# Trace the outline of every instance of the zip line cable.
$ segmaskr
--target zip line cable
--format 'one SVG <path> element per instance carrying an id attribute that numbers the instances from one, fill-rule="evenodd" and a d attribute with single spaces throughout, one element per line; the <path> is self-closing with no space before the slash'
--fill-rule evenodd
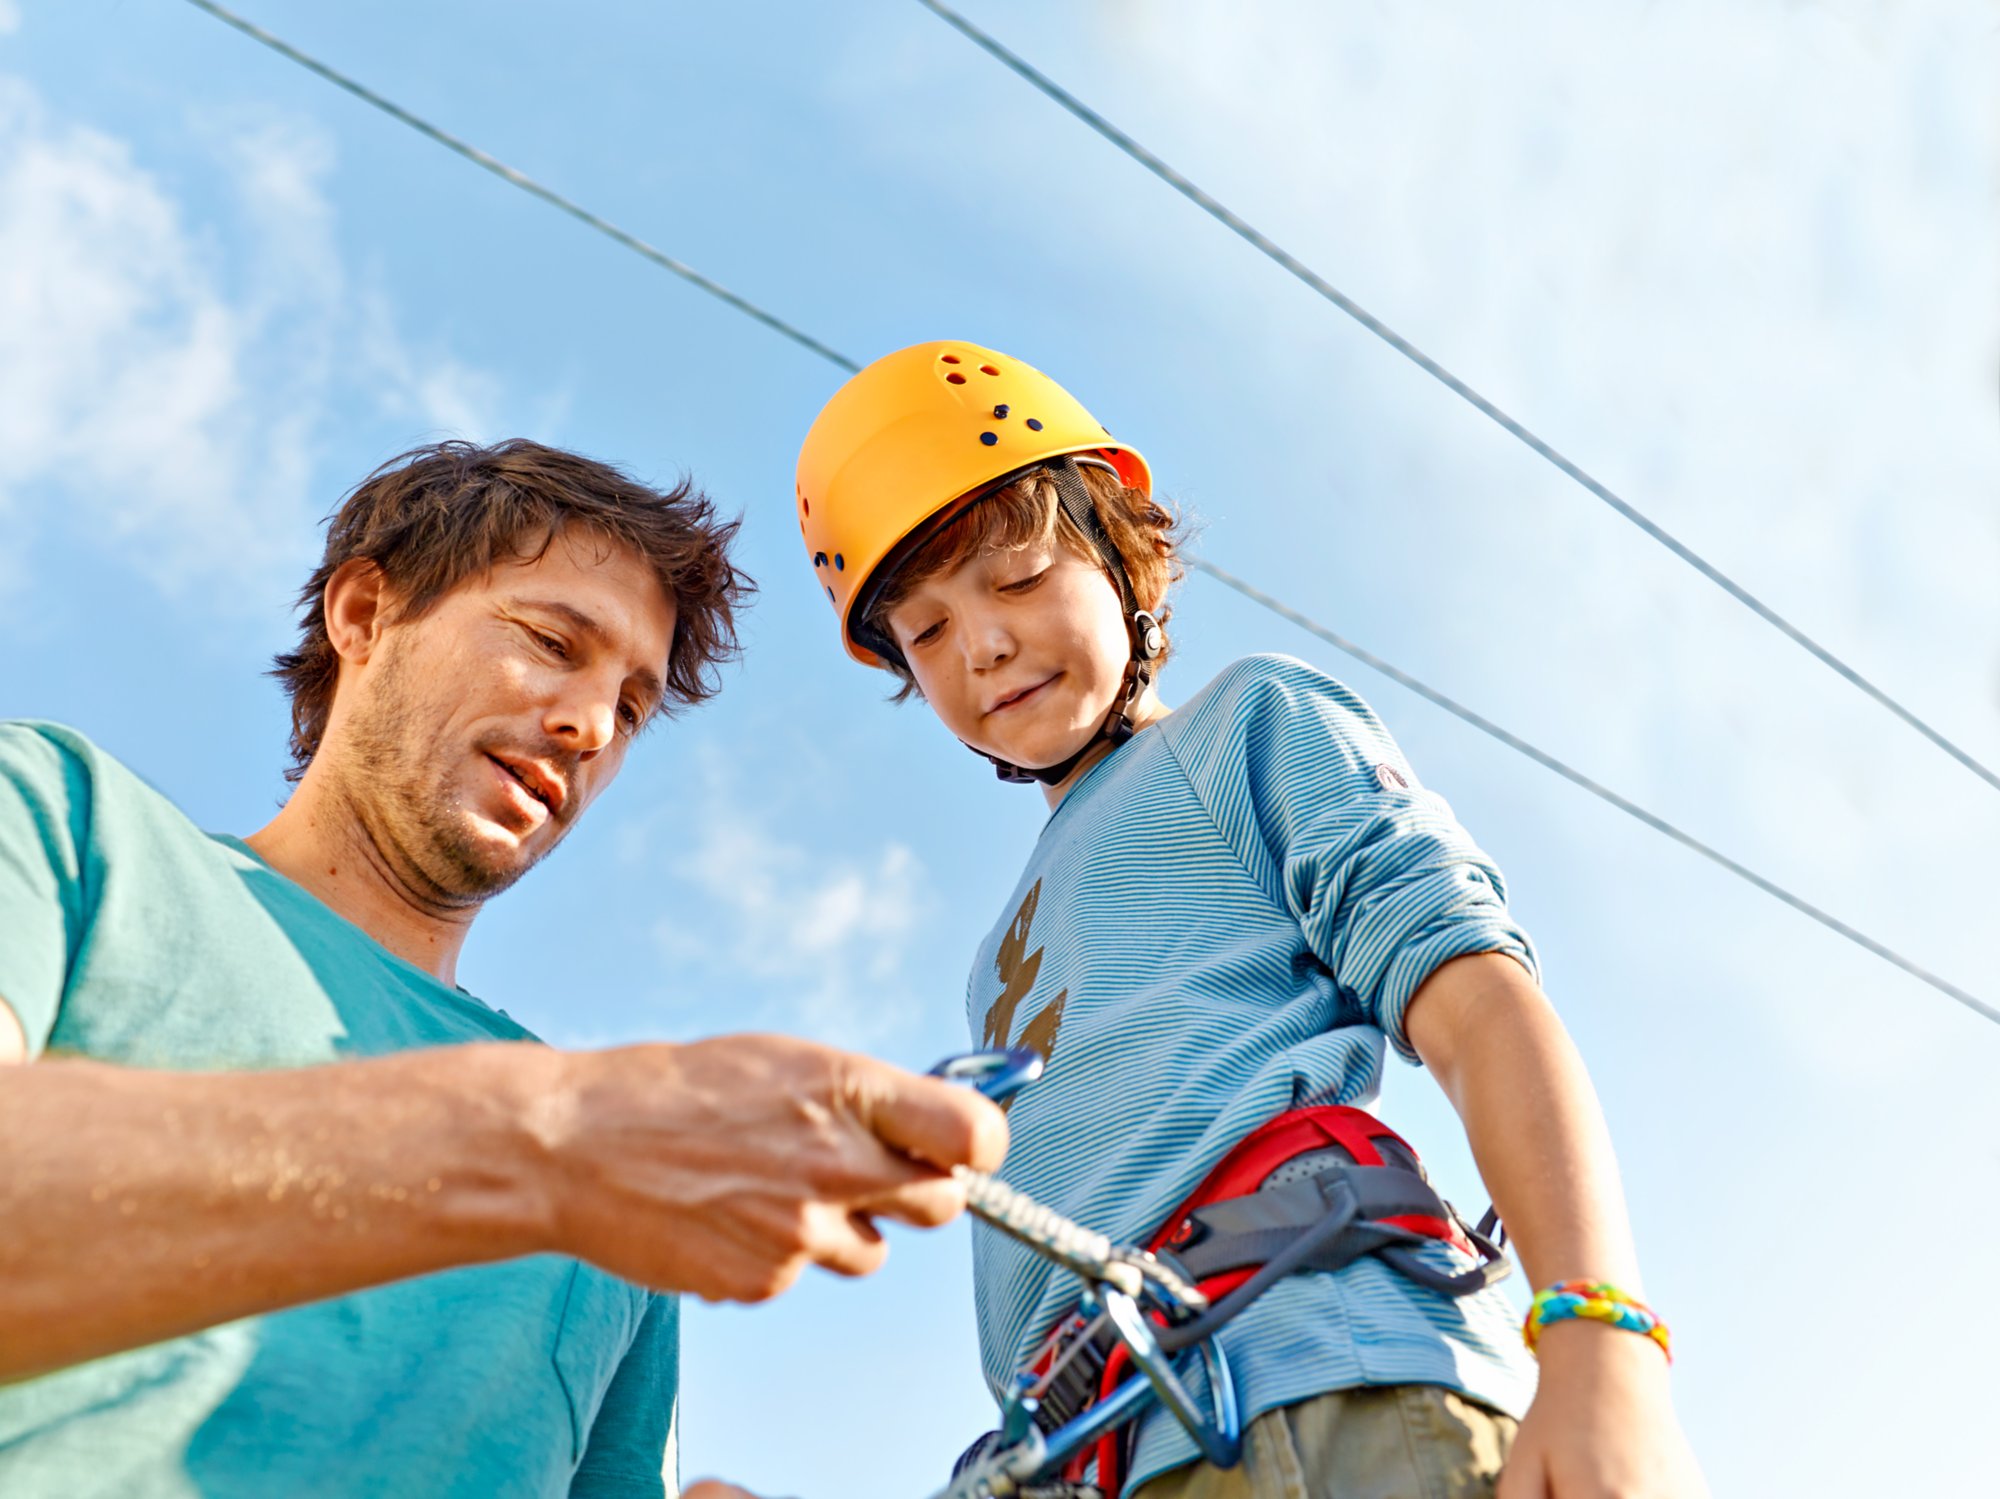
<path id="1" fill-rule="evenodd" d="M 1202 558 L 1187 555 L 1188 565 L 1336 648 L 1676 842 L 1697 853 L 1893 965 L 1989 1019 L 2000 1023 L 2000 1009 L 1939 977 L 1761 875 L 1444 694 L 1231 573 Z"/>
<path id="2" fill-rule="evenodd" d="M 1432 687 L 1225 570 L 1193 554 L 1184 554 L 1188 565 L 1351 656 L 1502 743 L 1673 840 L 1715 862 L 1738 877 L 1988 1019 L 2000 1024 L 2000 1008 L 1977 998 L 1741 864 Z M 854 372 L 859 366 L 833 349 L 694 272 L 631 235 L 389 101 L 208 0 L 186 0 L 434 140 L 716 296 L 845 371 Z"/>
<path id="3" fill-rule="evenodd" d="M 851 373 L 859 371 L 859 364 L 692 268 L 470 144 L 415 115 L 212 0 L 187 0 L 187 2 L 500 178 L 551 205 L 803 347 Z"/>
<path id="4" fill-rule="evenodd" d="M 1011 50 L 939 0 L 917 0 L 922 5 L 1220 223 L 1401 354 L 1843 678 L 1906 723 L 1998 791 L 2000 776 L 1646 515 L 1330 283 L 1282 247 Z"/>

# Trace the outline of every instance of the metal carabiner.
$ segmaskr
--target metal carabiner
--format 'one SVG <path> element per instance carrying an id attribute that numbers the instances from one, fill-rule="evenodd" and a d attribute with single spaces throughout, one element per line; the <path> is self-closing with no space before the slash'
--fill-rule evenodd
<path id="1" fill-rule="evenodd" d="M 1232 1374 L 1224 1351 L 1212 1336 L 1199 1343 L 1209 1375 L 1211 1411 L 1201 1411 L 1173 1367 L 1172 1358 L 1161 1347 L 1151 1325 L 1133 1299 L 1109 1287 L 1099 1287 L 1098 1296 L 1108 1319 L 1160 1402 L 1190 1435 L 1208 1462 L 1219 1468 L 1233 1468 L 1241 1458 L 1241 1430 Z"/>
<path id="2" fill-rule="evenodd" d="M 946 1057 L 930 1069 L 928 1075 L 971 1086 L 996 1103 L 1005 1101 L 1022 1088 L 1040 1078 L 1046 1066 L 1042 1054 L 1033 1048 L 1019 1047 L 1010 1049 L 974 1051 Z"/>

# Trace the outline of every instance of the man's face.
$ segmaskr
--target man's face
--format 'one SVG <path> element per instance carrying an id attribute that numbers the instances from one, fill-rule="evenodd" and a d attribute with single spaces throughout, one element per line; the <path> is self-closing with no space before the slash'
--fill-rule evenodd
<path id="1" fill-rule="evenodd" d="M 651 568 L 636 554 L 591 532 L 560 534 L 534 562 L 502 564 L 486 577 L 467 579 L 420 618 L 387 625 L 367 661 L 345 664 L 322 756 L 333 752 L 329 772 L 375 846 L 401 877 L 441 905 L 475 905 L 508 887 L 554 847 L 615 775 L 633 736 L 658 707 L 676 619 L 675 604 Z"/>
<path id="2" fill-rule="evenodd" d="M 925 699 L 952 733 L 975 749 L 1027 768 L 1059 763 L 1088 741 L 1101 725 L 1119 689 L 1131 651 L 1119 597 L 1101 566 L 1052 541 L 1020 550 L 976 556 L 953 571 L 924 581 L 890 611 L 886 622 Z"/>

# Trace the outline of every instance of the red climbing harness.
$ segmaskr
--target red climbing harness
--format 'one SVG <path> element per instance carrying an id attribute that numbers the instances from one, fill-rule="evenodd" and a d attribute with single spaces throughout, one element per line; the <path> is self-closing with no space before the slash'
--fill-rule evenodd
<path id="1" fill-rule="evenodd" d="M 1390 1127 L 1359 1108 L 1325 1106 L 1290 1111 L 1260 1127 L 1227 1154 L 1145 1246 L 1183 1267 L 1212 1305 L 1217 1327 L 1275 1281 L 1261 1273 L 1281 1257 L 1294 1260 L 1283 1272 L 1336 1269 L 1372 1254 L 1406 1277 L 1448 1295 L 1467 1295 L 1501 1278 L 1507 1266 L 1487 1234 L 1490 1222 L 1471 1230 L 1429 1185 L 1415 1151 Z M 1100 1322 L 1074 1313 L 1052 1332 L 1032 1370 L 1045 1379 L 1036 1423 L 1052 1431 L 1110 1395 L 1131 1371 L 1126 1349 Z M 1109 1499 L 1118 1495 L 1137 1422 L 1131 1422 L 1071 1459 L 1064 1477 L 1080 1485 L 1091 1457 L 1096 1459 L 1096 1487 Z M 1415 1258 L 1422 1240 L 1448 1244 L 1478 1262 L 1464 1274 L 1449 1275 Z M 1285 1253 L 1309 1234 L 1320 1240 L 1303 1256 Z M 1177 1341 L 1170 1329 L 1161 1341 Z"/>

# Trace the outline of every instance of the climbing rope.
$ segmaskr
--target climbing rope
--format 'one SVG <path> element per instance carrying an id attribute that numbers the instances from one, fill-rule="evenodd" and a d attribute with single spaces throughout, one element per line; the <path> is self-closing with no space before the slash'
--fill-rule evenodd
<path id="1" fill-rule="evenodd" d="M 982 1220 L 1087 1281 L 1106 1283 L 1136 1300 L 1149 1283 L 1164 1293 L 1167 1299 L 1188 1311 L 1207 1310 L 1209 1298 L 1172 1268 L 1145 1251 L 1115 1245 L 1107 1236 L 1078 1224 L 1020 1190 L 988 1174 L 959 1165 L 952 1173 L 966 1191 L 969 1210 Z"/>

